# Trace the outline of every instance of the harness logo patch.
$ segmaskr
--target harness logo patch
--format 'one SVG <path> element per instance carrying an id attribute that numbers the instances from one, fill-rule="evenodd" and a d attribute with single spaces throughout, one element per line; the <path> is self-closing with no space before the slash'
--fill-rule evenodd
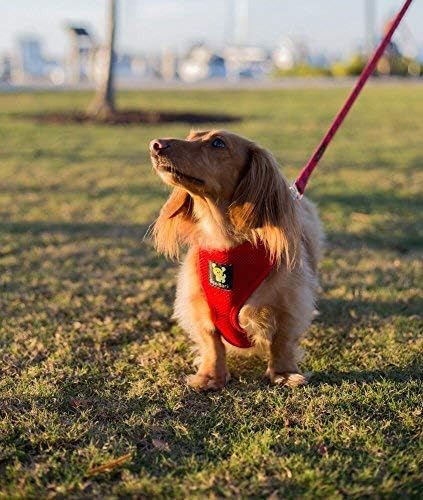
<path id="1" fill-rule="evenodd" d="M 224 264 L 224 265 L 210 261 L 209 262 L 209 281 L 211 285 L 220 288 L 228 290 L 232 290 L 233 280 L 233 269 L 231 264 Z"/>

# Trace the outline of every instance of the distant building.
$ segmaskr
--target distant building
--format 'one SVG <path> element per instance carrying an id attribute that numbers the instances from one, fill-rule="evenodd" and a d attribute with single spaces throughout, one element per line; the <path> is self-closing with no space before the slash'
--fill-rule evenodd
<path id="1" fill-rule="evenodd" d="M 83 26 L 76 26 L 70 25 L 65 28 L 70 36 L 70 51 L 67 60 L 67 80 L 76 84 L 86 81 L 91 81 L 94 77 L 94 59 L 97 48 L 95 41 L 87 28 Z"/>
<path id="2" fill-rule="evenodd" d="M 12 61 L 10 57 L 6 55 L 0 57 L 0 82 L 4 82 L 8 83 L 11 82 L 12 76 Z"/>
<path id="3" fill-rule="evenodd" d="M 41 40 L 35 37 L 27 36 L 21 37 L 18 41 L 18 47 L 16 59 L 11 67 L 12 79 L 18 83 L 24 83 L 43 82 L 47 81 L 56 84 L 63 83 L 64 74 L 60 64 L 57 61 L 45 58 L 43 54 Z"/>
<path id="4" fill-rule="evenodd" d="M 293 69 L 296 66 L 309 62 L 310 55 L 307 45 L 304 41 L 291 38 L 287 38 L 282 41 L 273 53 L 273 61 L 276 67 L 285 70 Z"/>
<path id="5" fill-rule="evenodd" d="M 41 42 L 38 38 L 28 37 L 23 37 L 18 40 L 18 55 L 19 68 L 23 75 L 24 75 L 36 78 L 41 78 L 45 76 L 46 69 L 44 60 L 41 49 Z"/>
<path id="6" fill-rule="evenodd" d="M 160 71 L 162 79 L 167 80 L 165 81 L 170 81 L 176 78 L 177 74 L 177 62 L 176 57 L 173 51 L 169 49 L 164 49 L 162 54 L 161 61 L 161 69 Z"/>
<path id="7" fill-rule="evenodd" d="M 252 46 L 229 46 L 224 48 L 223 52 L 223 56 L 225 59 L 229 77 L 234 78 L 258 78 L 268 73 L 271 68 L 271 58 L 269 52 L 263 48 Z"/>
<path id="8" fill-rule="evenodd" d="M 185 58 L 179 63 L 179 75 L 182 80 L 188 82 L 192 82 L 204 80 L 212 78 L 225 78 L 227 74 L 225 62 L 224 58 L 212 51 L 204 45 L 200 44 L 192 47 Z"/>
<path id="9" fill-rule="evenodd" d="M 145 78 L 148 74 L 149 68 L 146 58 L 140 55 L 133 55 L 125 53 L 120 53 L 118 54 L 114 54 L 114 71 L 117 79 L 125 81 L 133 81 Z M 104 47 L 99 47 L 93 55 L 92 68 L 90 75 L 90 81 L 96 82 L 100 82 L 105 70 L 105 66 L 107 63 L 107 49 Z"/>

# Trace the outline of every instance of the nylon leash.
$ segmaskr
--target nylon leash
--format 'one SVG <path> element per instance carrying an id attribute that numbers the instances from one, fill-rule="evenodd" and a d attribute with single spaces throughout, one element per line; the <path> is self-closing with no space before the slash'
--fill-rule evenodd
<path id="1" fill-rule="evenodd" d="M 360 75 L 356 83 L 344 104 L 334 119 L 326 133 L 295 181 L 290 188 L 293 197 L 298 200 L 302 198 L 309 179 L 313 171 L 324 154 L 328 146 L 356 100 L 369 77 L 373 72 L 379 60 L 383 54 L 394 33 L 413 0 L 406 0 L 403 6 L 391 23 L 390 28 L 369 60 Z"/>

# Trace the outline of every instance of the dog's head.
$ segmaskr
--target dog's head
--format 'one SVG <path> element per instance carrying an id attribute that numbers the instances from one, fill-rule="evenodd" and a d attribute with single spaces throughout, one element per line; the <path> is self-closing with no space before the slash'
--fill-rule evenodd
<path id="1" fill-rule="evenodd" d="M 260 238 L 265 244 L 274 258 L 279 261 L 284 253 L 288 265 L 293 260 L 299 240 L 299 231 L 293 203 L 287 183 L 280 173 L 276 160 L 270 153 L 252 142 L 235 134 L 224 131 L 191 132 L 186 140 L 172 139 L 156 139 L 150 142 L 150 153 L 153 165 L 164 182 L 174 188 L 155 225 L 155 234 L 158 249 L 172 256 L 178 253 L 179 243 L 187 241 L 195 223 L 193 212 L 194 199 L 206 199 L 224 210 L 234 233 L 241 233 L 245 238 L 253 240 Z"/>
<path id="2" fill-rule="evenodd" d="M 205 132 L 191 132 L 186 140 L 172 139 L 156 139 L 150 142 L 150 153 L 153 165 L 164 182 L 170 185 L 183 188 L 189 193 L 194 195 L 207 196 L 214 200 L 222 202 L 231 200 L 241 173 L 247 167 L 252 143 L 234 134 L 224 131 L 209 131 Z"/>

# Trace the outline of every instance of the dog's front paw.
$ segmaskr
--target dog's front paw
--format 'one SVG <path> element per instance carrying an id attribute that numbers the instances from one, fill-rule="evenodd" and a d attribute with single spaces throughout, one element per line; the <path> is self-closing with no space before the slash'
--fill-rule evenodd
<path id="1" fill-rule="evenodd" d="M 267 369 L 266 376 L 269 378 L 271 383 L 276 385 L 280 385 L 292 388 L 308 384 L 308 380 L 305 376 L 300 373 L 296 373 L 286 372 L 277 373 L 272 370 Z"/>
<path id="2" fill-rule="evenodd" d="M 189 386 L 197 390 L 202 391 L 206 391 L 210 390 L 214 391 L 221 390 L 226 384 L 230 378 L 229 372 L 222 376 L 218 376 L 210 374 L 197 372 L 199 373 L 187 377 L 187 382 Z"/>

